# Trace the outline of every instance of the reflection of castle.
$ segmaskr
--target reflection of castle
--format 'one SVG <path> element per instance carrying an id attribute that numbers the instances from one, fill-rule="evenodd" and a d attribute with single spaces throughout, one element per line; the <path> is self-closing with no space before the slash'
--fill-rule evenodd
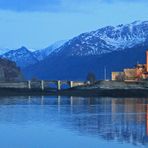
<path id="1" fill-rule="evenodd" d="M 42 104 L 47 105 L 58 105 L 58 115 L 56 120 L 62 124 L 64 128 L 68 128 L 75 131 L 75 132 L 79 132 L 83 135 L 89 135 L 94 136 L 101 137 L 106 140 L 117 140 L 120 142 L 126 142 L 134 144 L 139 144 L 148 145 L 148 99 L 128 98 L 121 99 L 117 98 L 94 98 L 72 97 L 62 97 L 58 96 L 60 97 L 54 99 L 50 99 L 44 98 Z M 51 115 L 50 111 L 48 114 Z M 60 120 L 57 118 L 60 117 Z"/>
<path id="2" fill-rule="evenodd" d="M 84 135 L 91 135 L 99 137 L 101 137 L 106 140 L 116 140 L 120 142 L 127 142 L 135 145 L 140 144 L 147 145 L 148 143 L 148 107 L 147 102 L 146 104 L 147 99 L 132 99 L 126 98 L 128 99 L 124 99 L 98 98 L 90 98 L 92 99 L 87 98 L 84 100 L 82 99 L 80 103 L 80 100 L 74 97 L 73 98 L 73 104 L 71 112 L 71 117 L 64 118 L 63 122 L 63 126 L 67 125 L 67 128 L 69 128 L 79 132 Z M 63 114 L 63 111 L 61 109 L 60 114 Z"/>
<path id="3" fill-rule="evenodd" d="M 146 115 L 146 121 L 147 133 L 147 137 L 148 135 L 148 105 L 147 103 Z"/>
<path id="4" fill-rule="evenodd" d="M 135 80 L 148 79 L 148 50 L 146 53 L 146 64 L 137 64 L 135 68 L 129 69 L 124 69 L 124 71 L 122 72 L 112 72 L 112 80 L 121 80 L 119 81 L 124 80 Z"/>

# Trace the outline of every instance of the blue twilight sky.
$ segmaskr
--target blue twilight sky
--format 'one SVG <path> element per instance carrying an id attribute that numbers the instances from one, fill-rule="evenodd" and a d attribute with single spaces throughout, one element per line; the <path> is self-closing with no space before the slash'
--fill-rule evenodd
<path id="1" fill-rule="evenodd" d="M 107 25 L 113 25 L 124 24 L 132 22 L 136 20 L 148 20 L 148 0 L 0 0 L 0 48 L 10 48 L 12 49 L 17 48 L 23 45 L 29 48 L 33 48 L 38 49 L 43 48 L 58 40 L 69 39 L 83 32 L 94 30 Z"/>

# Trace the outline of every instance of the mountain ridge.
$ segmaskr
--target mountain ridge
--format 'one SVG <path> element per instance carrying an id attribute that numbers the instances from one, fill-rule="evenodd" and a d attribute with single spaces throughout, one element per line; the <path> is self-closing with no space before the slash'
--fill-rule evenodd
<path id="1" fill-rule="evenodd" d="M 22 68 L 26 67 L 30 65 L 32 65 L 39 62 L 40 61 L 44 59 L 52 52 L 57 48 L 60 46 L 62 46 L 66 41 L 67 40 L 64 40 L 56 42 L 55 43 L 46 48 L 40 50 L 32 51 L 31 51 L 24 46 L 22 46 L 22 47 L 15 50 L 8 50 L 10 51 L 3 53 L 5 54 L 0 55 L 1 58 L 5 58 L 12 61 L 16 62 L 17 65 Z"/>
<path id="2" fill-rule="evenodd" d="M 55 49 L 51 52 L 42 59 L 37 59 L 37 56 L 32 55 L 35 59 L 35 63 L 30 63 L 26 66 L 22 65 L 24 66 L 22 68 L 27 79 L 31 79 L 32 77 L 36 77 L 40 79 L 72 79 L 76 80 L 81 79 L 85 79 L 87 73 L 92 72 L 96 74 L 98 79 L 103 79 L 104 74 L 104 66 L 108 65 L 109 79 L 112 71 L 120 71 L 121 69 L 131 67 L 139 61 L 144 62 L 143 58 L 145 54 L 146 49 L 148 49 L 148 21 L 136 21 L 132 23 L 124 25 L 119 25 L 115 27 L 111 26 L 104 27 L 97 30 L 81 34 L 67 41 L 59 47 Z M 31 62 L 31 58 L 26 60 Z M 18 60 L 16 63 L 20 61 Z M 30 53 L 33 54 L 33 52 Z"/>
<path id="3" fill-rule="evenodd" d="M 98 30 L 80 34 L 80 35 L 75 37 L 64 44 L 64 45 L 53 52 L 52 55 L 56 55 L 58 54 L 62 55 L 64 54 L 68 56 L 78 56 L 95 55 L 99 55 L 104 53 L 108 53 L 117 50 L 123 50 L 126 48 L 130 48 L 141 43 L 144 43 L 148 37 L 148 21 L 144 21 L 142 22 L 138 21 L 132 22 L 134 23 L 123 25 L 119 25 L 115 27 L 113 26 L 109 26 L 98 29 Z"/>
<path id="4" fill-rule="evenodd" d="M 0 56 L 1 58 L 5 58 L 11 61 L 12 61 L 16 62 L 19 67 L 23 68 L 30 65 L 37 63 L 38 61 L 34 56 L 31 51 L 29 51 L 26 47 L 22 46 L 22 47 L 16 50 L 11 50 Z"/>
<path id="5" fill-rule="evenodd" d="M 63 45 L 66 41 L 67 40 L 60 40 L 62 41 L 58 41 L 43 49 L 38 50 L 33 52 L 33 53 L 35 56 L 39 61 L 44 59 L 48 56 L 56 49 Z"/>
<path id="6" fill-rule="evenodd" d="M 26 78 L 36 77 L 40 79 L 59 79 L 84 80 L 89 72 L 95 73 L 98 79 L 104 79 L 104 67 L 107 67 L 108 73 L 108 78 L 111 78 L 111 71 L 121 71 L 125 68 L 129 68 L 134 67 L 137 61 L 144 63 L 145 59 L 145 52 L 148 47 L 148 21 L 140 22 L 137 21 L 130 24 L 124 25 L 119 25 L 115 27 L 109 26 L 99 29 L 95 31 L 84 33 L 68 41 L 62 46 L 53 51 L 47 58 L 40 62 L 23 70 L 26 75 Z"/>

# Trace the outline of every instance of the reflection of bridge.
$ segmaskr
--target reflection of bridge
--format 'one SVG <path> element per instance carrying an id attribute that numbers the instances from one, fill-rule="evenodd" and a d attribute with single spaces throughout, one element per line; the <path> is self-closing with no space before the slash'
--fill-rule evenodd
<path id="1" fill-rule="evenodd" d="M 72 88 L 78 86 L 84 85 L 85 83 L 86 82 L 76 81 L 69 81 L 63 80 L 65 81 L 57 80 L 59 81 L 55 80 L 42 80 L 40 81 L 30 81 L 14 82 L 0 82 L 0 88 L 9 88 L 24 89 L 41 89 L 43 92 L 45 89 L 49 89 L 53 87 L 51 86 L 54 85 L 57 90 L 61 90 L 64 85 L 68 87 L 68 88 Z"/>

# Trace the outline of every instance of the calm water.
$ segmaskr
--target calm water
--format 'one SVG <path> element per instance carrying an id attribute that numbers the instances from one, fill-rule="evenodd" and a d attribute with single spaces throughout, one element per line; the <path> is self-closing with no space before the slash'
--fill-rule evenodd
<path id="1" fill-rule="evenodd" d="M 72 97 L 4 97 L 0 99 L 0 148 L 83 148 L 106 148 L 110 147 L 117 148 L 125 148 L 148 147 L 148 99 L 124 98 L 94 98 Z"/>

